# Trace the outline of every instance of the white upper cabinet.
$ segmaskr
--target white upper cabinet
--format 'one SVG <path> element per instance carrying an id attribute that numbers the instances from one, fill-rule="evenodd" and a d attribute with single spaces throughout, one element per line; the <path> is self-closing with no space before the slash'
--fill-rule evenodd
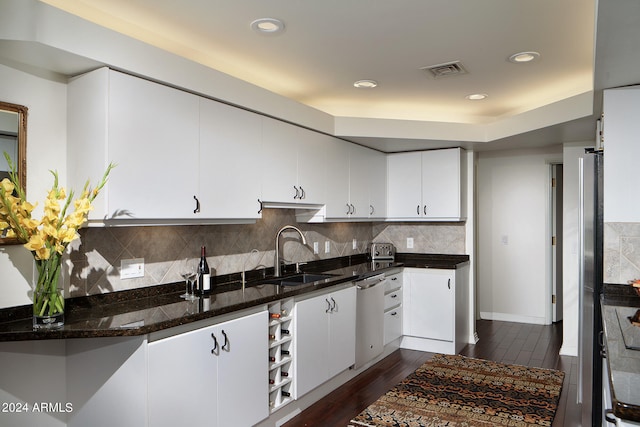
<path id="1" fill-rule="evenodd" d="M 258 200 L 261 196 L 261 178 L 262 162 L 260 158 L 261 146 L 262 121 L 260 116 L 247 111 L 202 98 L 200 102 L 200 119 L 199 186 L 200 217 L 209 218 L 232 218 L 254 219 L 260 217 Z"/>
<path id="2" fill-rule="evenodd" d="M 330 137 L 273 119 L 263 117 L 263 144 L 261 162 L 263 166 L 262 183 L 262 201 L 273 202 L 304 204 L 324 204 L 325 192 L 324 170 L 326 162 L 326 143 Z"/>
<path id="3" fill-rule="evenodd" d="M 72 81 L 68 84 L 69 126 L 69 180 L 74 188 L 81 189 L 88 176 L 93 184 L 97 183 L 109 162 L 117 164 L 110 176 L 108 185 L 90 215 L 92 220 L 115 219 L 169 219 L 193 217 L 196 204 L 194 198 L 198 189 L 197 163 L 198 149 L 198 97 L 181 91 L 106 69 L 100 69 Z"/>
<path id="4" fill-rule="evenodd" d="M 157 224 L 179 221 L 198 222 L 222 219 L 254 219 L 259 217 L 260 178 L 261 164 L 261 116 L 182 91 L 104 68 L 73 79 L 68 85 L 69 135 L 68 164 L 69 180 L 73 188 L 82 188 L 88 176 L 95 185 L 110 161 L 117 165 L 110 175 L 108 185 L 100 195 L 90 216 L 90 220 Z"/>
<path id="5" fill-rule="evenodd" d="M 384 218 L 386 211 L 386 157 L 383 153 L 364 147 L 333 138 L 328 155 L 326 214 L 328 219 L 355 219 Z"/>
<path id="6" fill-rule="evenodd" d="M 637 188 L 634 184 L 637 180 L 637 163 L 640 156 L 640 121 L 637 116 L 640 109 L 640 85 L 622 88 L 605 90 L 603 97 L 603 132 L 605 152 L 604 171 L 604 222 L 640 222 L 640 199 Z"/>
<path id="7" fill-rule="evenodd" d="M 464 151 L 459 148 L 432 151 L 391 154 L 387 156 L 387 201 L 387 219 L 406 220 L 458 221 L 466 219 L 466 160 Z"/>
<path id="8" fill-rule="evenodd" d="M 327 155 L 327 169 L 325 174 L 327 190 L 326 195 L 326 218 L 347 218 L 351 209 L 349 202 L 349 158 L 350 152 L 349 144 L 336 138 L 332 138 L 328 144 Z"/>

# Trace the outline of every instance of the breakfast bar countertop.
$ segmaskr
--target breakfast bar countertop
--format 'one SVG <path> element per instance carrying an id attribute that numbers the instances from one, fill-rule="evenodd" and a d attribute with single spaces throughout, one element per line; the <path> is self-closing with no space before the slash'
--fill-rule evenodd
<path id="1" fill-rule="evenodd" d="M 365 254 L 357 255 L 310 262 L 302 268 L 306 272 L 332 274 L 330 278 L 303 285 L 287 287 L 267 283 L 273 274 L 273 268 L 248 271 L 246 286 L 242 287 L 239 273 L 212 277 L 212 294 L 193 301 L 184 300 L 180 296 L 184 291 L 184 283 L 165 284 L 137 289 L 83 297 L 67 298 L 66 303 L 65 324 L 61 329 L 33 331 L 31 305 L 0 309 L 0 341 L 13 341 L 124 336 L 137 336 L 263 305 L 282 299 L 342 284 L 375 274 L 400 268 L 404 266 L 411 267 L 449 269 L 468 264 L 469 255 L 409 254 L 397 254 L 395 261 L 381 264 L 373 262 Z M 282 275 L 294 273 L 287 269 Z"/>

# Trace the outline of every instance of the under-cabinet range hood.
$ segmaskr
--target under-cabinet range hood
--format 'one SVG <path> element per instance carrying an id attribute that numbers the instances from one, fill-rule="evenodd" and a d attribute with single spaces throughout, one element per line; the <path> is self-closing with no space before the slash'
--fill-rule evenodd
<path id="1" fill-rule="evenodd" d="M 294 203 L 278 202 L 260 201 L 261 209 L 293 209 L 295 212 L 297 222 L 310 223 L 316 223 L 325 222 L 326 216 L 326 209 L 325 205 L 310 204 Z"/>

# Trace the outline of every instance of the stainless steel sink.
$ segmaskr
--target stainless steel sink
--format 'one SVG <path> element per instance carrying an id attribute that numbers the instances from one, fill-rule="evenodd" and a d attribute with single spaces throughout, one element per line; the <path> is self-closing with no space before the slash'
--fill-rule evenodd
<path id="1" fill-rule="evenodd" d="M 304 273 L 298 274 L 286 277 L 271 279 L 262 283 L 266 283 L 277 284 L 283 286 L 297 286 L 311 283 L 327 279 L 335 276 L 328 274 Z"/>

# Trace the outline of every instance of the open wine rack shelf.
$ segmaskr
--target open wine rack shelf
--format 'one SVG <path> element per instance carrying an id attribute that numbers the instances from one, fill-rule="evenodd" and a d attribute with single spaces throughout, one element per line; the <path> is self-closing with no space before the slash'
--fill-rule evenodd
<path id="1" fill-rule="evenodd" d="M 293 340 L 293 299 L 284 299 L 268 305 L 269 317 L 268 333 L 269 335 L 269 404 L 271 413 L 292 401 L 294 397 Z"/>

